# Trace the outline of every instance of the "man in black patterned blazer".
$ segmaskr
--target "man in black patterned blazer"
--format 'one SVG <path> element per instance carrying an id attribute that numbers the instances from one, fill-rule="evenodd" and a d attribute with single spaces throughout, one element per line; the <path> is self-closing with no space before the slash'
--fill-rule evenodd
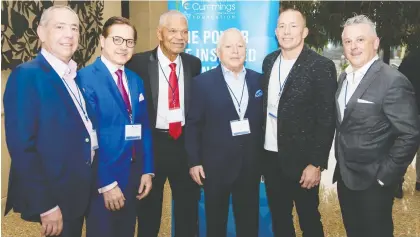
<path id="1" fill-rule="evenodd" d="M 304 40 L 308 33 L 305 17 L 298 10 L 288 9 L 281 12 L 277 22 L 276 35 L 281 48 L 265 57 L 263 64 L 263 87 L 264 92 L 265 135 L 263 164 L 266 189 L 273 225 L 273 232 L 276 237 L 283 236 L 287 237 L 295 236 L 292 214 L 293 203 L 295 203 L 303 236 L 319 237 L 324 235 L 320 214 L 318 210 L 319 200 L 318 196 L 321 171 L 327 168 L 328 158 L 333 138 L 335 127 L 335 92 L 337 88 L 337 77 L 334 62 L 316 53 L 304 45 Z"/>

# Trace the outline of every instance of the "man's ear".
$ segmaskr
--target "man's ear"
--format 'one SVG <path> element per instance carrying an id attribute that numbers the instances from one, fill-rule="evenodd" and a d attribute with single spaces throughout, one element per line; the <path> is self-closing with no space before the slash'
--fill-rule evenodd
<path id="1" fill-rule="evenodd" d="M 100 35 L 100 40 L 101 48 L 104 48 L 105 44 L 105 37 L 102 35 Z"/>
<path id="2" fill-rule="evenodd" d="M 304 39 L 308 36 L 309 32 L 309 30 L 306 26 L 303 30 L 303 37 Z"/>
<path id="3" fill-rule="evenodd" d="M 46 30 L 44 26 L 39 25 L 37 28 L 37 33 L 39 38 L 42 43 L 45 42 L 46 38 L 46 32 L 45 32 Z"/>
<path id="4" fill-rule="evenodd" d="M 163 31 L 162 33 L 163 29 L 160 27 L 158 27 L 156 32 L 158 40 L 159 40 L 159 42 L 163 41 Z"/>

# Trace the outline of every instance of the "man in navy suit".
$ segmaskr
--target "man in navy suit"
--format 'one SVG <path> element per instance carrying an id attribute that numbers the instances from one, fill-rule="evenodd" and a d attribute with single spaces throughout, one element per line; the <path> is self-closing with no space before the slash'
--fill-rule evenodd
<path id="1" fill-rule="evenodd" d="M 98 119 L 98 127 L 97 131 L 99 144 L 102 148 L 98 155 L 98 173 L 95 190 L 90 207 L 87 223 L 87 235 L 94 237 L 122 237 L 134 235 L 136 213 L 135 200 L 144 198 L 150 192 L 152 185 L 152 178 L 154 170 L 152 148 L 151 133 L 144 92 L 143 81 L 133 72 L 124 67 L 125 63 L 131 58 L 137 38 L 136 30 L 126 18 L 120 17 L 112 17 L 105 22 L 100 41 L 102 49 L 102 55 L 93 63 L 80 71 L 80 81 L 87 95 L 87 99 L 93 108 Z"/>
<path id="2" fill-rule="evenodd" d="M 12 159 L 9 181 L 9 187 L 6 208 L 6 214 L 12 209 L 20 213 L 24 220 L 41 222 L 42 226 L 41 235 L 46 236 L 80 237 L 84 218 L 88 208 L 92 179 L 92 168 L 96 163 L 95 150 L 98 146 L 94 127 L 95 121 L 90 107 L 85 101 L 83 92 L 76 83 L 76 77 L 77 65 L 71 58 L 78 46 L 79 30 L 79 20 L 77 14 L 70 8 L 66 6 L 53 6 L 43 12 L 37 32 L 42 43 L 42 50 L 35 59 L 20 65 L 13 71 L 8 80 L 4 96 L 4 102 L 6 141 Z"/>
<path id="3" fill-rule="evenodd" d="M 233 210 L 235 217 L 237 236 L 245 237 L 249 236 L 258 237 L 259 201 L 259 191 L 260 173 L 258 160 L 262 144 L 262 93 L 259 80 L 261 75 L 253 70 L 245 69 L 244 64 L 246 53 L 246 43 L 239 30 L 233 28 L 225 31 L 220 38 L 217 48 L 217 54 L 221 62 L 221 65 L 194 78 L 192 84 L 192 94 L 190 98 L 190 109 L 187 115 L 186 128 L 186 149 L 188 154 L 191 178 L 200 185 L 204 185 L 207 232 L 207 237 L 226 237 L 229 198 L 232 193 Z"/>

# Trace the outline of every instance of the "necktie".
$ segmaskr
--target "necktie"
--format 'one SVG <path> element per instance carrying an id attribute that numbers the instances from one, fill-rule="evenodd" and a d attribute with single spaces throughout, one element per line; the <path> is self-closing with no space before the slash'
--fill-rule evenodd
<path id="1" fill-rule="evenodd" d="M 121 94 L 126 107 L 128 113 L 131 121 L 132 118 L 132 112 L 131 105 L 129 99 L 128 94 L 124 86 L 122 77 L 123 73 L 124 72 L 120 69 L 119 69 L 115 72 L 118 78 L 117 85 L 117 86 Z M 136 160 L 135 159 L 135 148 L 133 144 L 132 153 L 132 161 Z"/>
<path id="2" fill-rule="evenodd" d="M 175 62 L 170 64 L 171 71 L 169 79 L 168 98 L 169 109 L 179 109 L 180 107 L 178 82 L 176 72 L 176 66 Z M 169 123 L 169 134 L 174 140 L 178 139 L 182 132 L 182 129 L 181 122 L 172 122 L 174 123 Z"/>
<path id="3" fill-rule="evenodd" d="M 130 103 L 129 99 L 128 94 L 124 86 L 122 77 L 123 71 L 120 69 L 119 69 L 115 72 L 118 78 L 117 86 L 122 96 L 124 102 L 126 106 L 127 111 L 131 119 L 131 116 L 132 112 Z"/>

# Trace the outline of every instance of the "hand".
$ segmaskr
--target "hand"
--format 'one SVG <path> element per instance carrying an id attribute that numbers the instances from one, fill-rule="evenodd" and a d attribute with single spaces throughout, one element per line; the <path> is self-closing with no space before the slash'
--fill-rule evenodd
<path id="1" fill-rule="evenodd" d="M 197 165 L 199 166 L 195 166 L 191 168 L 190 169 L 190 175 L 195 182 L 200 185 L 204 185 L 203 184 L 201 180 L 200 176 L 204 179 L 205 179 L 205 175 L 204 170 L 202 165 Z"/>
<path id="2" fill-rule="evenodd" d="M 139 200 L 140 200 L 147 196 L 150 192 L 152 188 L 152 175 L 148 174 L 143 174 L 141 177 L 140 185 L 138 190 L 138 194 L 140 194 L 135 197 Z"/>
<path id="3" fill-rule="evenodd" d="M 62 214 L 60 209 L 58 206 L 58 209 L 47 215 L 43 216 L 40 217 L 42 226 L 41 235 L 46 236 L 57 236 L 61 234 L 63 227 L 63 223 Z"/>
<path id="4" fill-rule="evenodd" d="M 111 211 L 116 211 L 121 209 L 124 205 L 124 201 L 126 200 L 121 190 L 117 185 L 112 189 L 108 191 L 103 193 L 103 194 L 105 205 L 106 208 Z"/>
<path id="5" fill-rule="evenodd" d="M 321 172 L 320 169 L 312 165 L 308 165 L 304 170 L 303 172 L 299 183 L 300 183 L 302 188 L 305 188 L 310 189 L 318 185 L 319 185 L 320 180 L 321 176 Z"/>

